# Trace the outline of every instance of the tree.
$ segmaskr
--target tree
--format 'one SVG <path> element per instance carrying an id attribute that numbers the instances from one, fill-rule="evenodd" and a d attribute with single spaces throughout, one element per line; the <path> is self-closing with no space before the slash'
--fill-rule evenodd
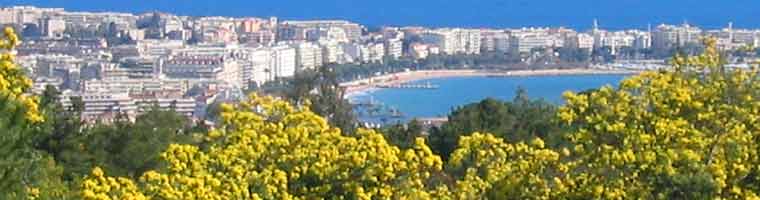
<path id="1" fill-rule="evenodd" d="M 382 132 L 388 142 L 397 146 L 403 149 L 407 149 L 413 147 L 415 143 L 417 138 L 424 137 L 422 124 L 418 120 L 414 119 L 406 124 L 398 124 L 387 127 L 382 128 Z"/>
<path id="2" fill-rule="evenodd" d="M 149 111 L 137 117 L 134 123 L 121 121 L 111 124 L 97 124 L 92 128 L 75 132 L 70 132 L 56 140 L 57 148 L 51 151 L 65 168 L 65 176 L 67 180 L 74 180 L 88 174 L 94 166 L 100 166 L 106 173 L 136 178 L 141 176 L 146 171 L 158 169 L 162 166 L 159 158 L 161 153 L 165 151 L 170 144 L 196 144 L 192 135 L 184 132 L 188 123 L 185 117 L 173 111 L 163 111 L 156 107 L 152 107 Z"/>
<path id="3" fill-rule="evenodd" d="M 82 195 L 86 199 L 105 197 L 120 199 L 135 197 L 148 197 L 162 199 L 309 199 L 329 197 L 359 199 L 382 198 L 401 198 L 422 199 L 433 198 L 437 193 L 434 188 L 425 188 L 425 182 L 430 174 L 441 170 L 443 162 L 426 147 L 424 140 L 418 139 L 413 148 L 402 150 L 387 143 L 381 134 L 366 130 L 358 131 L 356 137 L 343 136 L 339 129 L 331 127 L 324 119 L 304 107 L 294 107 L 286 102 L 267 97 L 252 96 L 249 100 L 236 106 L 225 105 L 222 114 L 223 121 L 220 129 L 210 133 L 206 139 L 214 144 L 205 150 L 192 145 L 171 145 L 161 156 L 169 164 L 165 170 L 147 172 L 136 182 L 123 178 L 110 178 L 105 176 L 102 170 L 96 168 L 84 182 Z"/>
<path id="4" fill-rule="evenodd" d="M 285 96 L 294 104 L 308 104 L 313 112 L 325 117 L 329 123 L 340 128 L 345 132 L 352 133 L 356 127 L 357 121 L 354 115 L 352 106 L 345 98 L 343 89 L 339 85 L 338 77 L 332 66 L 324 66 L 315 71 L 305 71 L 297 75 L 290 83 L 290 87 Z"/>
<path id="5" fill-rule="evenodd" d="M 760 69 L 746 70 L 725 68 L 712 40 L 708 40 L 704 54 L 692 57 L 677 57 L 673 59 L 674 69 L 641 73 L 625 80 L 616 88 L 607 86 L 581 94 L 565 93 L 567 104 L 559 108 L 556 117 L 567 128 L 563 142 L 556 146 L 547 145 L 541 137 L 515 138 L 508 132 L 495 135 L 476 132 L 458 137 L 445 164 L 425 143 L 424 138 L 417 138 L 411 147 L 403 150 L 388 143 L 382 135 L 370 130 L 359 130 L 354 137 L 349 137 L 310 110 L 308 104 L 297 106 L 269 97 L 252 96 L 249 100 L 235 105 L 223 105 L 219 130 L 211 131 L 205 139 L 211 145 L 205 149 L 190 145 L 170 145 L 161 157 L 168 165 L 163 169 L 146 172 L 139 180 L 107 177 L 100 168 L 95 168 L 82 184 L 82 196 L 86 199 L 110 198 L 209 199 L 315 199 L 323 198 L 384 199 L 757 199 L 760 182 L 760 126 L 755 125 L 760 115 Z M 449 118 L 461 119 L 456 128 L 468 127 L 489 130 L 514 130 L 514 125 L 498 119 L 514 117 L 512 107 L 531 103 L 521 91 L 514 101 L 507 103 L 489 99 L 459 110 Z"/>
<path id="6" fill-rule="evenodd" d="M 459 141 L 459 148 L 453 152 L 450 159 L 446 165 L 446 172 L 457 180 L 452 187 L 451 198 L 456 199 L 562 199 L 564 194 L 568 192 L 571 188 L 565 185 L 563 174 L 567 174 L 569 167 L 560 161 L 561 154 L 545 147 L 543 141 L 539 138 L 527 142 L 509 143 L 490 134 L 473 133 L 472 135 L 462 137 Z"/>
<path id="7" fill-rule="evenodd" d="M 511 102 L 505 102 L 490 98 L 484 100 L 478 103 L 463 106 L 453 111 L 449 116 L 447 122 L 443 124 L 440 128 L 432 129 L 429 137 L 431 148 L 437 153 L 445 158 L 455 149 L 458 143 L 458 138 L 476 132 L 482 132 L 491 133 L 508 141 L 515 143 L 523 141 L 529 141 L 537 137 L 550 140 L 549 144 L 555 144 L 560 139 L 557 134 L 551 134 L 559 132 L 559 126 L 554 119 L 556 111 L 556 106 L 542 100 L 530 100 L 524 89 L 518 88 L 515 99 Z"/>
<path id="8" fill-rule="evenodd" d="M 758 199 L 758 178 L 760 162 L 758 153 L 759 127 L 755 125 L 760 112 L 758 101 L 760 85 L 757 68 L 750 71 L 725 68 L 714 39 L 705 39 L 706 47 L 703 54 L 691 57 L 676 56 L 673 60 L 674 69 L 654 72 L 646 72 L 623 81 L 618 88 L 605 87 L 586 95 L 566 94 L 567 105 L 559 109 L 560 119 L 572 128 L 568 137 L 576 165 L 572 171 L 579 193 L 595 198 L 650 199 Z"/>
<path id="9" fill-rule="evenodd" d="M 34 142 L 37 135 L 34 130 L 37 124 L 44 120 L 40 112 L 37 98 L 25 93 L 31 88 L 31 80 L 24 76 L 23 71 L 14 64 L 14 56 L 10 54 L 19 41 L 12 28 L 5 28 L 0 38 L 0 145 L 0 183 L 0 199 L 19 199 L 24 197 L 50 199 L 66 199 L 68 192 L 60 177 L 61 170 L 56 165 L 52 158 L 34 148 Z"/>

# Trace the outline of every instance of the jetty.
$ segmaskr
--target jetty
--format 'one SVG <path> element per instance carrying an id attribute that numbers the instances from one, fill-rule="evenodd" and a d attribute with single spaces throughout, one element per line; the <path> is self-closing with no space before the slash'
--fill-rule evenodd
<path id="1" fill-rule="evenodd" d="M 435 85 L 428 82 L 429 83 L 419 84 L 396 84 L 380 85 L 376 85 L 376 87 L 381 88 L 403 89 L 437 89 L 440 87 L 437 85 Z"/>

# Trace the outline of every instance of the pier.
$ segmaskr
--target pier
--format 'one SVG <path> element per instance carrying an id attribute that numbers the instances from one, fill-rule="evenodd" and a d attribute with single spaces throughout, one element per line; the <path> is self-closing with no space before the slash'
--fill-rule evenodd
<path id="1" fill-rule="evenodd" d="M 376 87 L 381 88 L 403 89 L 437 89 L 440 87 L 437 85 L 435 85 L 428 82 L 429 83 L 421 84 L 401 84 L 381 85 L 376 85 Z"/>

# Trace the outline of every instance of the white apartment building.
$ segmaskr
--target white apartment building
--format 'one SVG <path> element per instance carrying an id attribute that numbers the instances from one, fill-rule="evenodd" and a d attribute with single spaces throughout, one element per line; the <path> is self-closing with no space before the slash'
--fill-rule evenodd
<path id="1" fill-rule="evenodd" d="M 380 62 L 382 61 L 384 56 L 385 56 L 385 47 L 384 43 L 369 43 L 371 44 L 367 44 L 367 49 L 368 51 L 366 55 L 362 55 L 368 57 L 363 60 L 367 60 L 370 62 Z"/>
<path id="2" fill-rule="evenodd" d="M 481 35 L 480 30 L 468 29 L 436 29 L 438 30 L 426 31 L 420 35 L 424 43 L 434 45 L 440 48 L 443 53 L 450 54 L 464 53 L 465 54 L 476 54 L 480 53 L 481 47 Z"/>
<path id="3" fill-rule="evenodd" d="M 494 36 L 493 39 L 494 50 L 500 51 L 502 52 L 506 52 L 510 51 L 510 46 L 511 48 L 510 41 L 510 35 L 506 33 L 501 33 Z"/>
<path id="4" fill-rule="evenodd" d="M 464 52 L 467 54 L 479 54 L 481 49 L 481 35 L 480 30 L 474 29 L 469 29 L 467 30 L 462 30 L 459 32 L 458 39 L 459 45 L 464 46 Z"/>
<path id="5" fill-rule="evenodd" d="M 399 38 L 391 38 L 393 39 L 389 39 L 385 40 L 384 44 L 385 48 L 385 55 L 395 59 L 397 59 L 402 56 L 403 56 L 403 41 Z"/>
<path id="6" fill-rule="evenodd" d="M 538 48 L 543 48 L 562 47 L 564 44 L 564 40 L 559 37 L 560 36 L 538 33 L 536 34 L 524 34 L 518 35 L 511 37 L 510 42 L 511 49 L 521 53 L 528 53 L 532 50 Z"/>
<path id="7" fill-rule="evenodd" d="M 341 45 L 344 51 L 346 60 L 350 62 L 364 63 L 369 62 L 369 56 L 365 56 L 363 55 L 368 54 L 369 50 L 366 45 L 362 45 L 357 43 L 345 43 Z"/>
<path id="8" fill-rule="evenodd" d="M 488 31 L 482 31 L 481 36 L 481 51 L 487 52 L 494 51 L 500 51 L 505 52 L 509 50 L 509 40 L 510 36 L 509 34 L 499 30 L 490 30 Z"/>
<path id="9" fill-rule="evenodd" d="M 266 82 L 274 80 L 274 73 L 271 66 L 272 62 L 271 50 L 267 48 L 260 48 L 256 49 L 249 50 L 249 58 L 243 68 L 244 78 L 250 82 L 259 85 L 263 84 Z"/>
<path id="10" fill-rule="evenodd" d="M 659 26 L 652 32 L 652 48 L 659 49 L 665 49 L 683 46 L 687 44 L 700 44 L 700 38 L 702 35 L 702 30 L 697 27 L 695 27 L 685 24 L 681 26 L 665 25 L 664 24 Z"/>
<path id="11" fill-rule="evenodd" d="M 241 72 L 242 70 L 240 65 L 236 60 L 228 56 L 196 56 L 181 55 L 170 57 L 166 62 L 162 70 L 164 75 L 170 78 L 183 79 L 195 79 L 201 81 L 217 81 L 225 83 L 233 87 L 241 87 L 245 84 L 242 78 Z"/>
<path id="12" fill-rule="evenodd" d="M 96 26 L 104 23 L 108 23 L 112 22 L 116 24 L 120 24 L 129 27 L 134 27 L 136 24 L 137 16 L 130 14 L 126 13 L 104 12 L 65 12 L 60 15 L 65 21 L 67 26 L 78 27 L 86 27 L 92 25 Z"/>
<path id="13" fill-rule="evenodd" d="M 135 101 L 126 93 L 101 92 L 93 93 L 76 93 L 64 92 L 61 96 L 61 103 L 66 108 L 73 106 L 71 98 L 74 97 L 79 97 L 84 105 L 84 109 L 81 116 L 84 121 L 92 121 L 101 119 L 106 120 L 106 115 L 110 115 L 111 118 L 117 114 L 124 114 L 131 119 L 134 119 L 138 112 L 138 108 Z"/>
<path id="14" fill-rule="evenodd" d="M 369 43 L 365 44 L 351 43 L 343 44 L 343 49 L 345 53 L 346 59 L 352 62 L 362 63 L 377 62 L 381 62 L 385 54 L 385 49 L 383 43 Z"/>
<path id="15" fill-rule="evenodd" d="M 322 60 L 324 64 L 329 64 L 333 63 L 342 64 L 344 59 L 344 53 L 343 47 L 339 42 L 335 41 L 320 41 L 319 44 L 322 49 L 322 54 L 323 58 Z"/>
<path id="16" fill-rule="evenodd" d="M 63 34 L 66 28 L 66 24 L 64 20 L 59 18 L 53 18 L 49 17 L 40 20 L 40 26 L 42 34 L 45 37 L 58 39 L 63 37 Z"/>
<path id="17" fill-rule="evenodd" d="M 168 110 L 172 109 L 186 117 L 192 117 L 197 106 L 196 99 L 172 95 L 139 95 L 131 96 L 127 93 L 113 92 L 94 92 L 74 93 L 66 90 L 62 95 L 60 100 L 65 109 L 73 106 L 72 98 L 80 98 L 85 107 L 82 113 L 82 119 L 89 122 L 100 120 L 107 122 L 112 121 L 114 117 L 121 114 L 125 115 L 129 120 L 134 120 L 136 116 L 146 112 L 155 106 L 162 110 Z"/>
<path id="18" fill-rule="evenodd" d="M 415 43 L 410 45 L 410 55 L 418 59 L 424 59 L 428 57 L 430 53 L 429 50 L 429 46 L 425 44 Z"/>
<path id="19" fill-rule="evenodd" d="M 583 49 L 587 49 L 591 50 L 594 46 L 594 38 L 592 35 L 584 33 L 578 33 L 576 34 L 571 34 L 567 35 L 565 41 L 564 46 L 566 47 Z"/>
<path id="20" fill-rule="evenodd" d="M 635 39 L 633 43 L 633 48 L 636 49 L 647 49 L 651 48 L 652 44 L 652 38 L 650 33 L 646 32 L 642 32 L 635 35 Z"/>
<path id="21" fill-rule="evenodd" d="M 185 47 L 184 41 L 178 40 L 141 40 L 136 42 L 135 48 L 137 48 L 139 55 L 143 57 L 151 57 L 153 58 L 167 56 L 175 49 L 181 49 Z"/>
<path id="22" fill-rule="evenodd" d="M 327 27 L 325 28 L 319 27 L 315 28 L 305 28 L 305 39 L 309 41 L 332 40 L 342 42 L 349 42 L 350 40 L 349 36 L 343 28 L 335 27 Z"/>
<path id="23" fill-rule="evenodd" d="M 322 66 L 323 61 L 322 51 L 321 47 L 313 43 L 303 42 L 305 43 L 298 43 L 293 45 L 296 50 L 296 63 L 298 71 L 308 69 L 315 69 Z"/>
<path id="24" fill-rule="evenodd" d="M 307 21 L 285 21 L 281 23 L 285 27 L 291 26 L 296 27 L 307 29 L 313 28 L 324 29 L 328 30 L 332 28 L 337 28 L 341 29 L 344 33 L 348 40 L 358 40 L 362 36 L 362 32 L 364 28 L 362 25 L 342 20 L 311 20 Z M 332 30 L 338 30 L 334 29 Z"/>
<path id="25" fill-rule="evenodd" d="M 296 65 L 296 52 L 295 48 L 290 47 L 286 45 L 280 45 L 271 48 L 272 63 L 271 66 L 274 73 L 273 74 L 275 78 L 290 77 L 294 76 L 297 68 Z"/>
<path id="26" fill-rule="evenodd" d="M 634 33 L 630 33 L 622 31 L 617 31 L 619 32 L 608 32 L 604 35 L 602 36 L 603 38 L 601 41 L 601 47 L 609 47 L 613 49 L 618 49 L 622 47 L 632 47 L 634 42 L 636 38 Z"/>
<path id="27" fill-rule="evenodd" d="M 112 79 L 90 80 L 82 81 L 82 92 L 91 93 L 99 93 L 108 92 L 125 93 L 129 94 L 134 93 L 173 91 L 185 94 L 191 86 L 189 82 L 185 80 L 152 78 L 150 79 Z"/>

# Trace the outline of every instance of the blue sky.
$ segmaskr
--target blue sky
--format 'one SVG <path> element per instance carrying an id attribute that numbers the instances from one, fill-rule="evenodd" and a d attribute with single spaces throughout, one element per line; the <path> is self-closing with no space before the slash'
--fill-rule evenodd
<path id="1" fill-rule="evenodd" d="M 162 11 L 195 16 L 221 15 L 232 16 L 278 16 L 285 19 L 347 19 L 370 25 L 414 25 L 437 26 L 498 27 L 515 27 L 541 25 L 588 28 L 594 18 L 598 19 L 603 27 L 615 29 L 624 28 L 644 28 L 649 24 L 689 22 L 695 24 L 712 28 L 720 28 L 732 20 L 737 27 L 753 27 L 760 28 L 760 0 L 682 0 L 678 1 L 672 0 L 386 0 L 380 1 L 358 0 L 0 0 L 1 6 L 18 5 L 33 5 L 45 7 L 63 7 L 68 10 L 85 11 L 118 11 L 127 12 Z"/>

